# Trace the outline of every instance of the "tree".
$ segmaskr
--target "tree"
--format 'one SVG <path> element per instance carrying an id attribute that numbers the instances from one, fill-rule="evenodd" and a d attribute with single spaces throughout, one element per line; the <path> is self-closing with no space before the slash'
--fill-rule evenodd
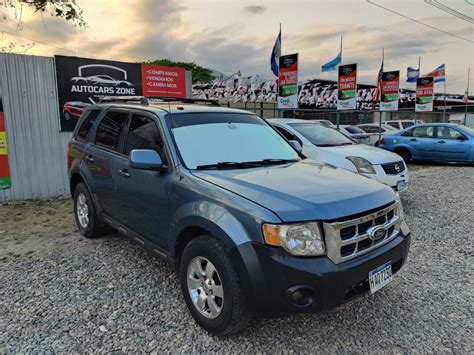
<path id="1" fill-rule="evenodd" d="M 192 80 L 193 84 L 199 83 L 204 84 L 212 82 L 214 79 L 214 77 L 211 70 L 198 65 L 192 62 L 176 62 L 169 59 L 159 59 L 155 60 L 146 62 L 148 64 L 158 65 L 162 66 L 179 67 L 184 68 L 187 70 L 191 71 L 192 75 Z"/>
<path id="2" fill-rule="evenodd" d="M 3 4 L 5 7 L 13 9 L 15 18 L 18 22 L 20 28 L 22 23 L 22 11 L 24 6 L 28 7 L 34 11 L 42 13 L 49 12 L 51 16 L 61 18 L 74 24 L 74 25 L 82 28 L 87 27 L 87 25 L 83 17 L 83 13 L 80 7 L 76 4 L 76 0 L 71 0 L 67 2 L 63 1 L 49 0 L 4 0 Z M 6 19 L 6 15 L 3 13 L 3 19 Z"/>

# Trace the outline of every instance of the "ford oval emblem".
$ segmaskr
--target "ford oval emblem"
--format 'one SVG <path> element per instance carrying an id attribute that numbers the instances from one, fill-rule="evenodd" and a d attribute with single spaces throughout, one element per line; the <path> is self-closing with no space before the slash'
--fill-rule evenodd
<path id="1" fill-rule="evenodd" d="M 386 231 L 383 227 L 377 226 L 371 227 L 368 231 L 369 238 L 374 241 L 375 241 L 384 237 L 386 233 Z"/>

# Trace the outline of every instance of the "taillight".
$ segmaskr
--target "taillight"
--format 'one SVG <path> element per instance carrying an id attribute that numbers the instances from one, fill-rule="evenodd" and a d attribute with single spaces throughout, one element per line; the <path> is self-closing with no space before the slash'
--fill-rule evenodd
<path id="1" fill-rule="evenodd" d="M 380 144 L 383 145 L 385 144 L 385 141 L 383 137 L 382 137 L 380 141 Z"/>

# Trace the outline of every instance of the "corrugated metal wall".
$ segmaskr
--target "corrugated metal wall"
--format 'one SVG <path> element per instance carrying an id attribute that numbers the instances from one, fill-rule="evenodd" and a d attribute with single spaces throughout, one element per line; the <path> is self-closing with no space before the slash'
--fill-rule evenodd
<path id="1" fill-rule="evenodd" d="M 59 115 L 54 58 L 8 54 L 0 54 L 0 96 L 3 102 L 9 154 L 9 160 L 12 182 L 12 188 L 5 190 L 0 190 L 0 202 L 14 200 L 49 197 L 69 194 L 66 164 L 66 149 L 67 143 L 71 136 L 70 132 L 59 132 Z"/>

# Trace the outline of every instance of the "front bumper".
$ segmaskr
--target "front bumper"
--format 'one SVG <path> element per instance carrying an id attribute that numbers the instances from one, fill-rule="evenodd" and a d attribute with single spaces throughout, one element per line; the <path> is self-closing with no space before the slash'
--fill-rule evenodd
<path id="1" fill-rule="evenodd" d="M 386 174 L 384 170 L 381 165 L 375 164 L 377 165 L 373 165 L 374 169 L 376 173 L 374 174 L 362 174 L 367 177 L 372 178 L 391 187 L 396 191 L 400 192 L 404 190 L 408 187 L 409 179 L 408 169 L 401 173 L 396 175 L 392 175 Z M 401 189 L 401 190 L 397 188 L 397 184 L 402 181 L 405 182 L 405 188 Z"/>
<path id="2" fill-rule="evenodd" d="M 343 263 L 336 264 L 326 257 L 296 257 L 290 255 L 282 249 L 251 242 L 240 245 L 235 250 L 240 260 L 238 270 L 242 280 L 246 298 L 252 311 L 257 313 L 270 314 L 305 313 L 314 312 L 337 306 L 369 290 L 368 277 L 369 272 L 388 262 L 392 264 L 393 273 L 397 272 L 405 262 L 408 254 L 410 243 L 410 234 L 405 236 L 400 232 L 398 236 L 388 243 L 369 253 Z M 297 289 L 305 290 L 310 295 L 312 300 L 310 304 L 296 304 L 292 298 L 292 292 Z"/>

